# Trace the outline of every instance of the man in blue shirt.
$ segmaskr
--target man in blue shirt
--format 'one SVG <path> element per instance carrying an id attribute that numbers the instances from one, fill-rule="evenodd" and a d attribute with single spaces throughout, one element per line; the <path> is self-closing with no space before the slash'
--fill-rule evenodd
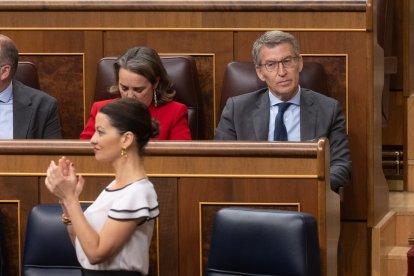
<path id="1" fill-rule="evenodd" d="M 13 79 L 17 69 L 19 56 L 17 48 L 14 42 L 8 37 L 4 35 L 0 35 L 0 139 L 55 139 L 62 138 L 61 129 L 57 108 L 58 107 L 57 100 L 53 97 L 39 90 L 29 87 L 14 79 Z"/>
<path id="2" fill-rule="evenodd" d="M 300 55 L 298 41 L 291 34 L 279 31 L 269 31 L 257 39 L 253 45 L 252 53 L 257 75 L 261 80 L 266 82 L 267 87 L 253 92 L 229 98 L 223 110 L 215 135 L 215 139 L 223 140 L 307 141 L 325 137 L 329 138 L 330 148 L 330 167 L 331 189 L 336 192 L 340 192 L 340 188 L 348 184 L 351 177 L 351 164 L 345 118 L 338 101 L 308 89 L 299 86 L 299 74 L 303 67 L 303 61 Z"/>

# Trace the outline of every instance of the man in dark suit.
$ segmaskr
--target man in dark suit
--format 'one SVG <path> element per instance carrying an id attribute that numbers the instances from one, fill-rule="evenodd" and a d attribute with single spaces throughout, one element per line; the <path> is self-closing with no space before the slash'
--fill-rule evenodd
<path id="1" fill-rule="evenodd" d="M 4 35 L 0 35 L 0 139 L 55 139 L 62 138 L 61 129 L 57 110 L 58 104 L 55 98 L 39 90 L 29 87 L 14 79 L 13 80 L 18 64 L 18 51 L 14 42 L 8 37 Z"/>
<path id="2" fill-rule="evenodd" d="M 331 189 L 336 192 L 350 182 L 351 172 L 351 164 L 345 118 L 338 101 L 308 89 L 299 86 L 299 74 L 303 67 L 303 61 L 300 55 L 298 42 L 291 34 L 279 31 L 269 31 L 256 40 L 253 46 L 252 52 L 257 74 L 260 79 L 266 82 L 268 87 L 257 91 L 229 98 L 223 110 L 220 121 L 216 129 L 215 139 L 222 140 L 265 140 L 272 141 L 276 140 L 303 141 L 313 140 L 323 137 L 328 137 L 330 145 L 330 167 Z"/>

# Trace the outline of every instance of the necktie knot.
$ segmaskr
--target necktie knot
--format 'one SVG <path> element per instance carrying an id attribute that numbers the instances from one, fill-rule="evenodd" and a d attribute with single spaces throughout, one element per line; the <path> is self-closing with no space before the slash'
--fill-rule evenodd
<path id="1" fill-rule="evenodd" d="M 274 138 L 275 141 L 286 141 L 288 140 L 286 127 L 284 123 L 283 118 L 284 113 L 291 104 L 292 103 L 286 102 L 282 102 L 277 104 L 279 108 L 275 121 L 275 125 Z"/>
<path id="2" fill-rule="evenodd" d="M 290 102 L 282 102 L 277 104 L 279 108 L 278 114 L 279 113 L 284 113 L 291 104 Z"/>

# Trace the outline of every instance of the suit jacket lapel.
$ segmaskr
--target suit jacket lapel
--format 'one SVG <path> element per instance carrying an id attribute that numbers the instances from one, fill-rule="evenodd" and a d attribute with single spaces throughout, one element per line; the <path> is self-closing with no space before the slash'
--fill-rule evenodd
<path id="1" fill-rule="evenodd" d="M 267 141 L 268 139 L 268 134 L 270 114 L 269 109 L 270 102 L 267 90 L 268 92 L 267 88 L 264 93 L 258 98 L 256 102 L 256 106 L 252 113 L 253 118 L 252 118 L 254 126 L 255 137 L 254 139 L 256 140 L 263 141 L 263 140 Z"/>
<path id="2" fill-rule="evenodd" d="M 19 85 L 13 80 L 13 139 L 23 139 L 27 138 L 29 125 L 32 118 L 33 108 L 32 110 L 31 104 L 32 104 L 29 98 L 25 94 L 24 96 L 24 91 L 21 90 Z"/>
<path id="3" fill-rule="evenodd" d="M 312 96 L 308 94 L 306 90 L 301 89 L 301 95 L 300 104 L 301 102 L 300 111 L 300 125 L 301 137 L 301 141 L 306 141 L 311 140 L 315 138 L 316 132 L 317 111 Z"/>

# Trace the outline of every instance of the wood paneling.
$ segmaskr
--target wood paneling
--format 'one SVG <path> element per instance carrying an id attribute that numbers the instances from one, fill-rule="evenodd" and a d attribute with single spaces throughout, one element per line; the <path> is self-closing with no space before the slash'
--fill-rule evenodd
<path id="1" fill-rule="evenodd" d="M 295 204 L 299 205 L 296 209 L 303 210 L 314 215 L 315 217 L 319 217 L 318 202 L 318 191 L 317 184 L 312 180 L 304 180 L 300 181 L 291 179 L 235 179 L 209 178 L 196 180 L 191 178 L 180 180 L 179 201 L 179 222 L 190 231 L 181 232 L 179 237 L 180 243 L 180 275 L 196 275 L 200 268 L 200 254 L 207 254 L 208 252 L 208 244 L 206 241 L 210 240 L 211 234 L 211 225 L 204 226 L 204 221 L 212 221 L 214 213 L 208 212 L 206 206 L 211 205 L 223 205 L 228 204 L 237 206 L 242 205 L 254 208 L 263 208 L 263 205 L 269 204 L 274 209 L 286 209 L 286 205 L 291 204 Z M 198 229 L 189 227 L 193 224 L 200 224 L 202 229 L 207 228 L 202 235 Z M 199 245 L 196 241 L 202 241 L 202 247 L 199 255 L 193 253 L 200 251 Z M 205 262 L 206 255 L 201 255 L 204 261 L 202 271 L 206 271 Z"/>
<path id="2" fill-rule="evenodd" d="M 354 167 L 352 186 L 346 190 L 345 200 L 342 210 L 342 219 L 367 219 L 368 214 L 366 203 L 368 174 L 373 173 L 369 170 L 367 159 L 368 155 L 367 132 L 370 131 L 369 125 L 375 115 L 370 113 L 366 107 L 372 100 L 372 89 L 366 81 L 369 74 L 369 64 L 366 53 L 369 46 L 368 41 L 369 33 L 340 31 L 322 32 L 304 30 L 293 32 L 298 38 L 302 47 L 302 53 L 320 55 L 348 55 L 347 77 L 349 85 L 348 89 L 349 97 L 349 133 L 351 150 Z M 219 98 L 225 65 L 233 59 L 244 59 L 251 60 L 250 52 L 252 43 L 263 31 L 198 31 L 136 30 L 124 31 L 106 31 L 102 33 L 102 40 L 98 40 L 98 52 L 102 52 L 103 56 L 118 55 L 129 47 L 139 45 L 149 45 L 161 53 L 213 54 L 214 58 L 214 71 L 212 76 L 211 68 L 201 67 L 201 73 L 210 80 L 214 80 L 214 91 L 209 90 L 211 85 L 204 90 L 203 99 L 210 98 L 210 102 L 203 101 L 203 109 L 207 112 L 205 129 L 207 133 L 206 138 L 212 138 L 214 125 L 218 120 L 211 112 L 211 99 Z M 89 68 L 94 68 L 92 61 L 96 61 L 97 53 L 92 58 L 88 55 L 94 53 L 91 43 L 86 43 L 90 48 L 84 49 L 88 68 L 85 73 L 85 85 L 88 89 L 85 94 L 85 114 L 87 118 L 91 105 L 92 93 L 89 89 L 94 86 L 94 72 Z M 19 34 L 17 41 L 26 51 L 30 44 L 23 38 L 20 44 L 20 34 L 29 33 L 29 37 L 33 38 L 37 35 L 46 38 L 50 38 L 60 31 L 14 31 L 11 34 Z M 59 51 L 79 51 L 79 47 L 84 43 L 72 43 L 54 43 L 53 50 L 58 50 L 56 45 L 61 45 Z M 91 41 L 88 31 L 61 31 L 63 33 L 77 34 L 83 40 Z M 95 37 L 99 38 L 95 31 L 90 33 Z M 41 51 L 37 45 L 33 51 Z M 80 41 L 74 38 L 70 41 Z M 32 42 L 40 39 L 31 39 Z"/>
<path id="3" fill-rule="evenodd" d="M 205 267 L 208 247 L 208 242 L 200 243 L 201 240 L 208 241 L 211 234 L 211 228 L 208 222 L 213 220 L 214 210 L 200 207 L 211 205 L 246 205 L 278 209 L 291 208 L 312 214 L 317 218 L 323 275 L 336 275 L 336 251 L 339 235 L 339 196 L 330 190 L 330 185 L 326 178 L 329 161 L 326 140 L 310 143 L 222 142 L 201 141 L 197 142 L 150 142 L 146 150 L 145 166 L 148 174 L 156 189 L 160 207 L 160 215 L 158 219 L 150 252 L 151 260 L 151 275 L 198 275 Z M 73 160 L 78 173 L 85 176 L 86 182 L 80 201 L 93 201 L 113 177 L 113 169 L 107 164 L 96 163 L 92 149 L 88 142 L 75 140 L 57 140 L 43 141 L 29 140 L 27 141 L 0 141 L 0 185 L 5 190 L 0 199 L 16 199 L 20 201 L 20 216 L 7 215 L 3 226 L 10 240 L 5 249 L 11 257 L 19 255 L 19 239 L 11 235 L 20 222 L 22 241 L 25 234 L 25 228 L 28 211 L 36 204 L 56 202 L 55 198 L 49 194 L 44 185 L 44 179 L 47 166 L 51 160 L 56 160 L 63 154 Z M 9 271 L 16 271 L 19 267 L 19 259 L 14 259 L 8 265 Z"/>
<path id="4" fill-rule="evenodd" d="M 414 27 L 414 4 L 408 0 L 403 1 L 404 20 L 404 44 L 403 48 L 404 54 L 404 90 L 403 92 L 406 97 L 406 117 L 404 128 L 406 131 L 405 136 L 404 151 L 405 149 L 404 161 L 406 164 L 406 171 L 405 180 L 407 184 L 407 191 L 414 192 L 414 182 L 411 180 L 414 179 L 414 131 L 412 125 L 413 125 L 414 107 L 414 55 L 412 50 L 414 46 L 414 37 L 413 33 Z"/>
<path id="5" fill-rule="evenodd" d="M 394 92 L 389 94 L 389 104 L 390 108 L 387 126 L 383 128 L 382 133 L 382 140 L 384 145 L 404 145 L 404 136 L 406 132 L 404 130 L 405 125 L 404 120 L 406 105 L 405 106 L 406 101 L 403 97 L 403 92 Z"/>
<path id="6" fill-rule="evenodd" d="M 395 212 L 391 211 L 373 228 L 372 233 L 372 245 L 371 250 L 372 254 L 371 258 L 372 262 L 371 272 L 372 270 L 372 276 L 383 276 L 388 275 L 388 267 L 386 258 L 388 253 L 395 244 L 396 235 L 396 216 Z"/>
<path id="7" fill-rule="evenodd" d="M 2 192 L 0 196 L 1 233 L 2 249 L 5 265 L 5 275 L 19 275 L 20 267 L 20 261 L 22 257 L 23 248 L 26 229 L 26 219 L 32 207 L 39 202 L 38 191 L 38 177 L 19 177 L 21 176 L 12 177 L 2 176 L 0 179 L 0 188 Z"/>
<path id="8" fill-rule="evenodd" d="M 217 5 L 217 2 L 213 0 L 194 0 L 190 2 L 181 0 L 172 2 L 165 3 L 164 1 L 154 0 L 150 0 L 142 3 L 131 0 L 116 1 L 116 2 L 106 0 L 100 1 L 78 0 L 67 0 L 63 1 L 49 0 L 42 1 L 40 0 L 22 0 L 18 1 L 3 0 L 0 5 L 1 9 L 10 11 L 19 10 L 29 10 L 33 11 L 42 10 L 51 10 L 56 11 L 69 9 L 73 11 L 107 10 L 120 11 L 128 10 L 132 11 L 141 10 L 164 11 L 162 10 L 173 11 L 185 11 L 189 10 L 194 11 L 196 10 L 201 11 L 238 11 L 242 10 L 255 11 L 272 9 L 276 10 L 287 11 L 345 11 L 349 12 L 356 11 L 364 11 L 366 7 L 366 0 L 317 0 L 295 1 L 275 0 L 270 3 L 266 1 L 249 1 L 237 0 L 231 1 L 231 5 L 223 0 L 221 5 Z"/>
<path id="9" fill-rule="evenodd" d="M 404 162 L 406 162 L 407 176 L 407 180 L 410 180 L 414 179 L 414 146 L 412 141 L 414 141 L 414 128 L 410 127 L 413 123 L 412 119 L 414 115 L 414 97 L 411 96 L 407 98 L 406 102 L 407 118 L 405 127 L 406 131 L 406 146 L 404 158 Z M 409 182 L 407 181 L 407 191 L 414 192 L 414 181 Z"/>
<path id="10" fill-rule="evenodd" d="M 251 11 L 208 11 L 204 12 L 196 11 L 160 11 L 156 12 L 138 11 L 123 12 L 115 11 L 83 11 L 73 11 L 69 13 L 66 11 L 32 11 L 28 13 L 23 11 L 0 11 L 0 25 L 5 29 L 14 29 L 31 28 L 35 26 L 39 28 L 70 29 L 108 29 L 149 28 L 160 29 L 171 28 L 192 29 L 196 28 L 227 29 L 241 28 L 248 29 L 254 28 L 259 29 L 272 29 L 276 26 L 286 29 L 293 29 L 299 27 L 296 18 L 301 18 L 301 27 L 310 27 L 320 29 L 348 29 L 361 30 L 365 29 L 366 21 L 366 14 L 362 11 L 353 11 L 347 12 L 339 11 L 326 13 L 317 11 L 307 12 L 287 11 L 283 12 L 271 11 L 256 11 L 255 16 L 251 16 Z M 24 20 L 14 20 L 21 17 Z"/>
<path id="11" fill-rule="evenodd" d="M 349 275 L 371 275 L 370 270 L 370 253 L 368 244 L 370 244 L 369 239 L 370 234 L 366 224 L 362 222 L 341 222 L 341 228 L 340 241 L 338 249 L 338 257 L 339 263 L 338 276 Z M 352 254 L 348 254 L 347 252 L 352 252 Z"/>
<path id="12" fill-rule="evenodd" d="M 2 257 L 2 262 L 9 265 L 5 266 L 4 273 L 8 275 L 19 275 L 19 261 L 21 256 L 19 250 L 14 250 L 10 252 L 5 251 L 5 249 L 14 248 L 21 248 L 19 243 L 20 239 L 20 227 L 19 222 L 16 218 L 20 213 L 20 204 L 19 200 L 0 200 L 0 214 L 1 220 L 0 229 L 1 233 Z"/>
<path id="13" fill-rule="evenodd" d="M 67 54 L 57 55 L 52 54 L 50 55 L 21 55 L 20 60 L 33 62 L 36 66 L 38 70 L 40 89 L 57 99 L 59 104 L 59 115 L 62 128 L 62 134 L 65 139 L 77 139 L 84 126 L 84 114 L 83 83 L 83 66 L 84 62 L 82 54 L 74 55 Z"/>
<path id="14" fill-rule="evenodd" d="M 352 183 L 345 191 L 345 196 L 341 208 L 341 221 L 351 229 L 355 225 L 355 232 L 366 226 L 366 232 L 378 221 L 388 207 L 387 198 L 388 193 L 381 167 L 381 113 L 380 100 L 383 71 L 381 64 L 382 53 L 375 47 L 373 0 L 341 1 L 332 0 L 324 1 L 244 1 L 217 2 L 211 1 L 168 2 L 151 0 L 144 2 L 130 0 L 120 1 L 0 1 L 0 31 L 15 40 L 20 52 L 42 56 L 83 54 L 85 64 L 76 63 L 77 72 L 65 79 L 48 73 L 44 68 L 40 73 L 50 79 L 43 82 L 53 83 L 54 90 L 60 88 L 59 95 L 65 102 L 60 105 L 65 116 L 64 127 L 72 132 L 66 138 L 76 138 L 79 131 L 79 110 L 82 109 L 83 121 L 88 118 L 93 99 L 96 64 L 101 57 L 119 55 L 131 46 L 144 45 L 152 47 L 162 54 L 186 53 L 195 57 L 200 75 L 205 139 L 212 139 L 218 119 L 217 100 L 220 96 L 225 67 L 231 60 L 251 60 L 251 46 L 254 40 L 266 30 L 279 29 L 291 32 L 299 39 L 302 54 L 314 56 L 323 56 L 336 62 L 328 62 L 330 86 L 339 97 L 343 95 L 345 77 L 347 100 L 347 119 L 353 168 Z M 339 257 L 346 268 L 353 265 L 355 247 L 347 247 Z M 82 106 L 71 106 L 67 101 L 73 94 L 67 95 L 67 85 L 83 91 L 76 91 L 73 103 L 83 102 Z M 413 70 L 409 70 L 405 78 L 404 95 L 410 95 L 413 86 L 410 81 Z M 87 167 L 93 158 L 76 158 L 81 167 L 85 166 L 89 172 L 96 173 L 96 169 Z M 403 0 L 404 12 L 412 11 L 413 5 L 407 0 Z M 195 164 L 182 164 L 186 169 L 198 166 L 202 170 L 206 164 L 202 162 Z M 404 52 L 411 64 L 414 55 L 409 55 L 410 47 L 405 47 Z M 412 16 L 403 26 L 406 34 L 413 21 Z M 413 175 L 412 162 L 409 158 L 407 174 Z M 365 252 L 369 246 L 368 242 L 360 245 Z M 166 158 L 164 162 L 177 162 L 176 158 Z M 407 142 L 407 157 L 413 151 Z M 221 158 L 222 162 L 232 162 L 233 158 Z M 412 43 L 413 37 L 408 35 L 406 43 Z M 77 121 L 73 124 L 67 119 L 73 116 Z M 254 169 L 250 168 L 250 174 L 258 174 Z M 83 74 L 83 79 L 79 81 L 78 74 Z M 51 201 L 42 191 L 41 196 Z M 164 163 L 159 161 L 152 169 Z M 23 156 L 12 160 L 17 163 Z M 82 101 L 76 97 L 83 93 Z M 342 62 L 337 60 L 346 60 L 345 68 Z M 349 234 L 345 239 L 354 238 Z M 27 170 L 29 176 L 34 171 Z"/>

